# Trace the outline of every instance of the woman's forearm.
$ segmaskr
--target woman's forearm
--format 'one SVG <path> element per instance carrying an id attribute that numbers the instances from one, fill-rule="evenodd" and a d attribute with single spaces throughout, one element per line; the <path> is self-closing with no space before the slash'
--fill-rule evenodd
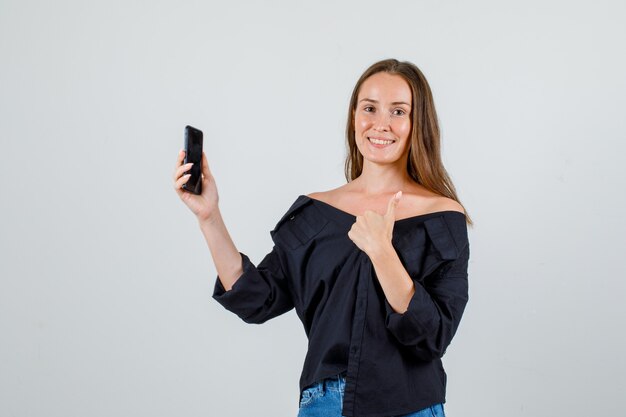
<path id="1" fill-rule="evenodd" d="M 390 243 L 385 249 L 376 254 L 370 256 L 373 266 L 386 298 L 395 312 L 402 314 L 407 311 L 410 302 L 415 292 L 414 284 L 410 276 L 398 257 L 397 253 Z"/>
<path id="2" fill-rule="evenodd" d="M 238 278 L 243 274 L 242 261 L 241 255 L 234 244 L 224 223 L 219 208 L 211 219 L 199 221 L 199 225 L 209 248 L 219 278 L 226 291 L 230 290 Z"/>

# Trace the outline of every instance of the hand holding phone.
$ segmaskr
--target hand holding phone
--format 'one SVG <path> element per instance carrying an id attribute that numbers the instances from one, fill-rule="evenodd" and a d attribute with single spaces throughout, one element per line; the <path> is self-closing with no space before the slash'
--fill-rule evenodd
<path id="1" fill-rule="evenodd" d="M 192 168 L 185 173 L 190 173 L 191 175 L 186 183 L 182 185 L 183 189 L 197 195 L 202 194 L 202 179 L 201 175 L 203 144 L 203 131 L 188 125 L 185 128 L 185 137 L 184 144 L 185 156 L 184 163 L 192 162 L 193 164 Z"/>

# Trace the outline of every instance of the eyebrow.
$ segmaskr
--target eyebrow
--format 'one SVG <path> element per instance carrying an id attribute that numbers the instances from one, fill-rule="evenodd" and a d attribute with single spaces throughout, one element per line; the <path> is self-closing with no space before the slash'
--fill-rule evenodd
<path id="1" fill-rule="evenodd" d="M 359 103 L 363 101 L 367 101 L 375 103 L 379 103 L 377 102 L 379 101 L 367 98 L 364 98 L 360 100 Z M 393 105 L 403 104 L 409 106 L 410 106 L 410 104 L 405 102 L 399 101 L 398 101 L 390 103 Z"/>

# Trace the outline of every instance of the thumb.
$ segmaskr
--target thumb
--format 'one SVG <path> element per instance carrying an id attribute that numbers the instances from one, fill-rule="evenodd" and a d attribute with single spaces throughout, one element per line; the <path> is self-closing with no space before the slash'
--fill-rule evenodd
<path id="1" fill-rule="evenodd" d="M 387 210 L 386 217 L 391 219 L 391 221 L 395 221 L 395 209 L 398 204 L 400 199 L 402 196 L 402 191 L 400 191 L 394 195 L 389 201 Z"/>
<path id="2" fill-rule="evenodd" d="M 205 178 L 208 179 L 212 177 L 212 175 L 210 169 L 208 165 L 208 161 L 205 152 L 202 152 L 201 169 L 201 171 Z"/>

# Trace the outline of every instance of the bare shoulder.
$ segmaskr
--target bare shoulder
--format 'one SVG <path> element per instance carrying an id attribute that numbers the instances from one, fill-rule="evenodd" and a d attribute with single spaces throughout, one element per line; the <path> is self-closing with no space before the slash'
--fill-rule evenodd
<path id="1" fill-rule="evenodd" d="M 320 197 L 322 197 L 323 198 L 326 193 L 327 192 L 313 192 L 306 195 L 311 198 L 318 199 Z"/>
<path id="2" fill-rule="evenodd" d="M 344 186 L 326 191 L 313 192 L 307 195 L 309 198 L 323 202 L 340 210 L 355 215 L 362 212 L 363 209 L 361 199 L 354 196 L 346 192 L 345 186 Z"/>
<path id="3" fill-rule="evenodd" d="M 317 200 L 325 202 L 327 202 L 329 201 L 328 192 L 322 191 L 318 192 L 314 192 L 307 194 L 307 197 Z"/>
<path id="4" fill-rule="evenodd" d="M 453 199 L 446 197 L 440 196 L 435 198 L 432 204 L 430 211 L 438 212 L 439 211 L 457 211 L 463 214 L 466 214 L 464 208 L 460 203 Z"/>
<path id="5" fill-rule="evenodd" d="M 342 187 L 325 191 L 314 192 L 307 194 L 307 197 L 329 203 L 333 204 L 342 199 Z"/>

